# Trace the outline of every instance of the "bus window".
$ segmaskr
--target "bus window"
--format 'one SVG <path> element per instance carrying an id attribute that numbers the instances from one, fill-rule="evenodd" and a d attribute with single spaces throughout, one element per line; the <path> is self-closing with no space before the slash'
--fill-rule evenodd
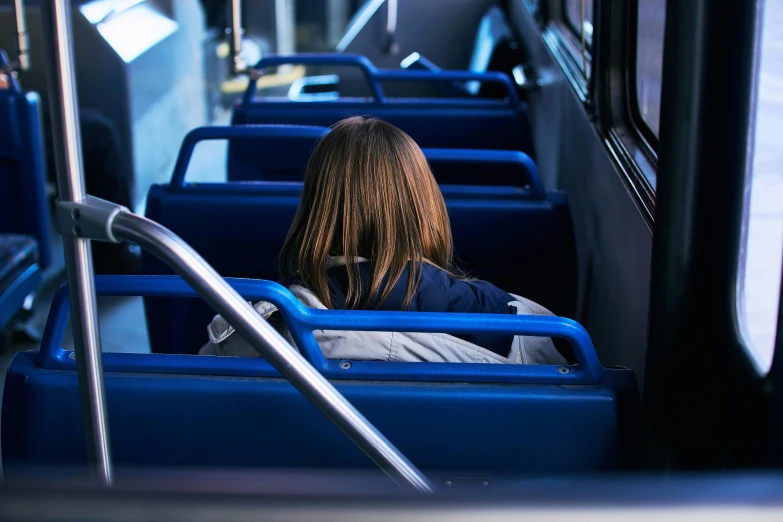
<path id="1" fill-rule="evenodd" d="M 636 94 L 640 117 L 645 125 L 657 138 L 659 131 L 660 107 L 665 18 L 666 0 L 639 0 L 637 15 L 636 77 Z"/>
<path id="2" fill-rule="evenodd" d="M 783 261 L 783 152 L 779 144 L 779 133 L 783 125 L 783 48 L 783 2 L 765 2 L 758 69 L 756 101 L 751 125 L 755 127 L 749 145 L 752 155 L 746 179 L 744 220 L 740 248 L 737 288 L 737 303 L 739 323 L 747 350 L 761 374 L 766 374 L 772 364 L 780 302 L 781 268 Z"/>
<path id="3" fill-rule="evenodd" d="M 593 25 L 593 0 L 564 0 L 564 8 L 565 18 L 567 23 L 581 40 L 582 35 L 580 29 L 584 15 L 584 36 L 586 45 L 589 47 L 592 41 Z"/>

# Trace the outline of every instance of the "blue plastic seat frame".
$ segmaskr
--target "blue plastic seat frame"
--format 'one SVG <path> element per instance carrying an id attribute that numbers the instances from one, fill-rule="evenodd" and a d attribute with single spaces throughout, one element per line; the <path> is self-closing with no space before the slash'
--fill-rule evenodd
<path id="1" fill-rule="evenodd" d="M 229 280 L 230 284 L 248 299 L 267 299 L 280 305 L 307 357 L 348 399 L 419 467 L 426 470 L 458 470 L 469 475 L 489 473 L 571 473 L 615 469 L 629 463 L 634 419 L 638 411 L 638 396 L 632 371 L 600 368 L 588 335 L 580 325 L 563 318 L 458 314 L 326 311 L 305 309 L 286 289 L 267 281 Z M 118 465 L 362 468 L 373 464 L 263 359 L 118 353 L 103 355 L 113 455 Z M 66 292 L 62 289 L 55 297 L 40 352 L 19 353 L 14 359 L 7 375 L 2 410 L 2 456 L 6 477 L 39 465 L 84 465 L 86 456 L 73 354 L 59 348 L 69 310 Z M 477 331 L 563 336 L 572 343 L 580 363 L 571 367 L 426 363 L 353 362 L 350 366 L 325 360 L 308 336 L 314 328 L 349 328 L 366 330 Z M 98 276 L 95 287 L 100 295 L 157 295 L 196 296 L 178 277 Z"/>
<path id="2" fill-rule="evenodd" d="M 358 67 L 365 75 L 372 95 L 371 99 L 342 98 L 337 100 L 300 102 L 256 97 L 256 83 L 251 81 L 242 101 L 235 106 L 232 124 L 283 124 L 329 126 L 348 116 L 365 115 L 377 117 L 397 126 L 406 132 L 423 148 L 457 148 L 519 150 L 532 155 L 533 149 L 526 105 L 520 101 L 511 80 L 502 73 L 477 73 L 462 71 L 433 71 L 379 70 L 363 56 L 348 54 L 315 54 L 265 57 L 255 65 L 257 69 L 289 64 Z M 505 88 L 507 96 L 504 100 L 465 98 L 386 98 L 381 86 L 382 82 L 408 82 L 446 83 L 455 82 L 479 81 L 499 84 Z M 237 146 L 231 146 L 228 154 L 232 154 Z"/>
<path id="3" fill-rule="evenodd" d="M 196 146 L 202 141 L 227 140 L 232 144 L 242 143 L 242 148 L 235 148 L 228 161 L 227 174 L 228 181 L 302 181 L 309 157 L 318 140 L 328 133 L 330 129 L 323 127 L 288 125 L 236 125 L 232 126 L 211 126 L 196 128 L 187 134 L 180 149 L 170 183 L 171 188 L 185 186 L 187 170 Z M 520 187 L 516 194 L 524 193 L 533 199 L 543 199 L 546 194 L 536 165 L 527 154 L 517 151 L 462 149 L 432 149 L 424 148 L 423 152 L 429 163 L 438 182 L 444 184 L 460 184 L 476 186 L 475 192 L 483 191 L 482 186 L 507 186 Z"/>
<path id="4" fill-rule="evenodd" d="M 581 325 L 571 319 L 554 316 L 367 311 L 311 309 L 305 306 L 286 288 L 275 282 L 264 280 L 228 278 L 227 282 L 249 301 L 268 301 L 278 307 L 302 354 L 311 364 L 329 378 L 351 379 L 483 382 L 511 382 L 533 384 L 595 384 L 601 381 L 602 371 L 590 337 Z M 349 370 L 341 367 L 339 361 L 325 359 L 313 336 L 313 330 L 393 331 L 431 333 L 475 333 L 510 334 L 562 338 L 573 346 L 578 363 L 564 374 L 554 365 L 506 365 L 451 363 L 424 364 L 420 363 L 391 363 L 356 361 Z M 96 276 L 96 284 L 100 295 L 195 298 L 199 296 L 178 276 Z M 62 286 L 54 298 L 37 362 L 43 368 L 75 368 L 69 353 L 59 347 L 70 311 L 66 286 Z M 230 371 L 255 376 L 280 376 L 265 360 L 228 357 L 199 358 L 215 369 L 201 368 L 209 374 L 213 371 Z M 156 369 L 166 358 L 154 357 L 149 359 Z M 142 365 L 133 367 L 134 371 L 151 370 Z M 182 373 L 175 365 L 165 370 Z M 174 358 L 173 361 L 191 360 Z"/>

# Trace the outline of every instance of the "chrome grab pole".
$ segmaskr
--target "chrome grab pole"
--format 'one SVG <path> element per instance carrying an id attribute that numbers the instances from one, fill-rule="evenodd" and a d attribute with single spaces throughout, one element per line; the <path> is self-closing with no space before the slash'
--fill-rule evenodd
<path id="1" fill-rule="evenodd" d="M 109 225 L 104 227 L 110 240 L 124 240 L 135 244 L 159 258 L 184 279 L 212 308 L 218 312 L 297 389 L 342 431 L 399 485 L 427 493 L 433 492 L 433 486 L 423 474 L 411 463 L 315 369 L 229 285 L 223 279 L 203 258 L 180 238 L 164 227 L 148 219 L 124 211 L 116 212 L 107 218 Z"/>
<path id="2" fill-rule="evenodd" d="M 332 47 L 336 47 L 340 40 L 348 24 L 349 18 L 349 11 L 348 0 L 327 0 L 327 44 Z"/>
<path id="3" fill-rule="evenodd" d="M 81 238 L 80 228 L 75 224 L 72 234 L 64 237 L 65 257 L 71 307 L 71 321 L 76 353 L 77 369 L 84 421 L 88 458 L 93 470 L 104 483 L 111 484 L 112 472 L 102 365 L 102 353 L 96 302 L 90 240 Z M 45 53 L 47 62 L 52 128 L 56 165 L 59 201 L 80 203 L 85 200 L 85 192 L 81 140 L 78 111 L 70 14 L 70 0 L 44 0 L 43 7 Z"/>
<path id="4" fill-rule="evenodd" d="M 278 54 L 294 54 L 296 47 L 296 27 L 295 0 L 275 0 L 276 52 Z"/>
<path id="5" fill-rule="evenodd" d="M 26 20 L 23 0 L 13 0 L 14 17 L 16 29 L 17 53 L 17 57 L 14 64 L 14 68 L 23 71 L 27 71 L 30 65 L 29 54 L 29 41 L 26 26 Z"/>
<path id="6" fill-rule="evenodd" d="M 229 27 L 227 30 L 229 47 L 230 71 L 232 77 L 246 72 L 246 65 L 243 60 L 241 54 L 242 36 L 241 7 L 241 0 L 229 0 L 227 3 Z"/>
<path id="7" fill-rule="evenodd" d="M 397 31 L 398 11 L 398 0 L 387 0 L 386 46 L 386 53 L 392 55 L 397 55 L 399 51 L 399 46 L 396 35 Z"/>

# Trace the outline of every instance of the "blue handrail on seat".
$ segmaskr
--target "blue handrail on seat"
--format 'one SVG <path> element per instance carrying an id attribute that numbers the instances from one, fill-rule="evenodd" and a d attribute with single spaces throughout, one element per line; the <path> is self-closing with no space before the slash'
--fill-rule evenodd
<path id="1" fill-rule="evenodd" d="M 250 81 L 242 102 L 235 105 L 232 124 L 269 124 L 280 123 L 329 126 L 349 116 L 370 116 L 382 119 L 400 128 L 411 136 L 421 147 L 514 150 L 522 151 L 532 156 L 534 151 L 526 104 L 520 101 L 516 89 L 508 76 L 497 72 L 440 71 L 436 72 L 376 69 L 364 56 L 344 54 L 303 54 L 287 56 L 269 56 L 258 62 L 257 69 L 286 64 L 305 64 L 323 66 L 351 66 L 362 71 L 369 87 L 370 96 L 347 97 L 330 100 L 294 101 L 284 98 L 257 96 L 257 84 Z M 390 82 L 407 85 L 417 84 L 428 88 L 439 84 L 450 85 L 456 82 L 468 82 L 498 85 L 502 95 L 498 98 L 480 98 L 473 96 L 420 97 L 388 96 L 380 85 Z"/>
<path id="2" fill-rule="evenodd" d="M 316 142 L 329 132 L 328 128 L 317 126 L 272 124 L 274 125 L 252 125 L 208 126 L 197 128 L 189 132 L 184 139 L 175 165 L 170 184 L 171 188 L 185 187 L 185 179 L 189 164 L 196 146 L 200 141 L 219 140 L 227 140 L 231 142 L 244 139 L 258 139 L 253 144 L 253 148 L 261 157 L 268 156 L 271 151 L 270 147 L 276 147 L 278 154 L 281 147 L 285 149 L 286 160 L 300 159 L 302 165 L 306 165 L 311 150 Z M 245 168 L 238 154 L 229 155 L 228 165 L 229 179 L 231 181 L 232 171 Z M 257 169 L 263 169 L 266 165 L 253 165 Z M 273 169 L 278 165 L 270 165 Z"/>
<path id="3" fill-rule="evenodd" d="M 236 147 L 228 159 L 228 181 L 264 181 L 265 172 L 283 173 L 287 181 L 302 181 L 307 160 L 315 143 L 330 131 L 326 127 L 303 125 L 253 124 L 249 125 L 211 126 L 197 128 L 189 132 L 183 141 L 169 185 L 173 192 L 186 186 L 186 174 L 195 148 L 200 141 L 226 140 L 230 143 L 250 139 L 254 140 L 252 145 L 243 146 L 241 152 Z M 525 195 L 532 199 L 543 199 L 546 195 L 537 166 L 531 157 L 521 151 L 472 149 L 422 148 L 422 150 L 439 182 L 451 184 L 450 179 L 458 177 L 463 184 L 467 176 L 463 173 L 469 168 L 482 170 L 480 178 L 476 176 L 477 185 L 466 185 L 464 192 L 477 194 L 484 193 L 493 196 L 509 195 L 509 190 L 490 188 L 496 186 L 512 186 L 523 188 L 512 192 L 514 197 Z M 445 190 L 451 192 L 461 189 L 451 188 Z M 270 178 L 280 177 L 271 174 Z"/>
<path id="4" fill-rule="evenodd" d="M 435 72 L 415 70 L 389 70 L 379 69 L 364 56 L 345 53 L 304 53 L 292 55 L 273 55 L 261 59 L 253 68 L 260 70 L 273 66 L 298 64 L 303 65 L 353 66 L 359 68 L 364 74 L 375 102 L 381 104 L 391 104 L 395 103 L 385 96 L 380 82 L 386 81 L 399 82 L 408 81 L 441 83 L 458 81 L 462 82 L 477 81 L 500 84 L 505 88 L 507 97 L 505 104 L 513 106 L 519 105 L 518 94 L 511 80 L 504 73 L 439 70 Z M 255 82 L 250 81 L 243 98 L 243 103 L 253 103 L 257 87 Z M 447 98 L 448 103 L 466 103 L 474 105 L 478 103 L 485 103 L 489 100 L 480 100 L 469 98 L 464 100 Z M 426 102 L 435 102 L 431 98 Z"/>
<path id="5" fill-rule="evenodd" d="M 278 307 L 304 357 L 328 378 L 395 381 L 505 382 L 523 384 L 587 385 L 602 382 L 602 369 L 589 335 L 577 322 L 562 317 L 443 313 L 319 310 L 306 307 L 281 285 L 269 281 L 241 279 L 227 279 L 230 285 L 247 299 L 268 301 Z M 314 330 L 400 331 L 429 333 L 492 333 L 563 338 L 571 344 L 578 362 L 575 366 L 478 364 L 460 363 L 415 363 L 356 361 L 347 368 L 337 360 L 326 360 L 313 335 Z M 265 360 L 228 357 L 185 357 L 174 355 L 104 354 L 104 371 L 129 371 L 212 375 L 275 376 L 279 375 Z M 193 297 L 198 296 L 181 278 L 174 276 L 96 276 L 97 295 Z M 37 362 L 43 368 L 74 369 L 75 363 L 60 345 L 69 313 L 67 287 L 63 286 L 54 297 Z"/>

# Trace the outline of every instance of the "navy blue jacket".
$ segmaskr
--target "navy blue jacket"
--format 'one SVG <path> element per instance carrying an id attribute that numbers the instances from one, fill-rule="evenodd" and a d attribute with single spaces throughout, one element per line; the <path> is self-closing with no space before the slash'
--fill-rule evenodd
<path id="1" fill-rule="evenodd" d="M 408 283 L 408 267 L 404 271 L 385 300 L 377 309 L 387 311 L 402 311 L 510 314 L 516 314 L 516 310 L 508 304 L 515 300 L 508 294 L 490 283 L 480 280 L 460 280 L 431 265 L 423 263 L 420 283 L 408 307 L 403 307 Z M 514 335 L 469 334 L 450 334 L 482 347 L 504 357 L 509 355 Z M 344 309 L 348 287 L 348 270 L 344 265 L 327 269 L 327 276 L 332 306 L 338 309 Z M 371 268 L 369 262 L 358 263 L 363 293 L 359 302 L 365 302 L 371 279 Z M 289 277 L 280 282 L 287 287 L 293 284 L 302 284 L 297 277 Z M 371 302 L 370 308 L 374 308 L 377 298 Z M 380 288 L 384 288 L 385 281 Z"/>

